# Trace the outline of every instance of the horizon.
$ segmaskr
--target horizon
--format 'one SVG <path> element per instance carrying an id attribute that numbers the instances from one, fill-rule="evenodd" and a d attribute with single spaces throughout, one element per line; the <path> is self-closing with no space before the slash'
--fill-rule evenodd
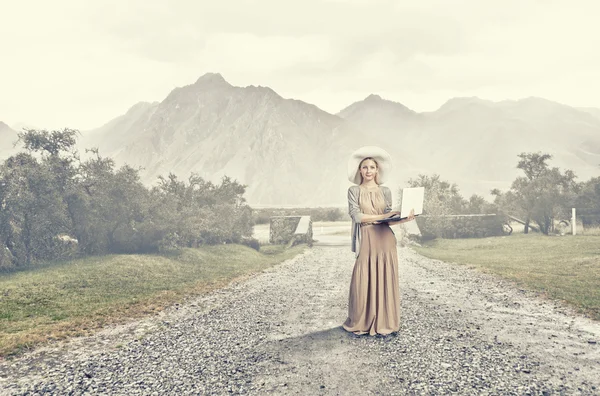
<path id="1" fill-rule="evenodd" d="M 351 102 L 334 112 L 329 111 L 323 108 L 316 103 L 307 102 L 301 98 L 291 97 L 285 97 L 271 87 L 258 83 L 250 84 L 243 86 L 232 84 L 221 72 L 207 71 L 199 76 L 195 81 L 173 88 L 159 100 L 142 100 L 132 104 L 127 108 L 98 125 L 88 128 L 80 128 L 67 125 L 60 126 L 58 125 L 48 127 L 27 121 L 10 122 L 4 119 L 0 119 L 0 121 L 7 125 L 14 130 L 21 131 L 14 126 L 44 130 L 61 130 L 65 128 L 75 129 L 83 132 L 96 129 L 118 117 L 123 115 L 133 107 L 141 103 L 160 103 L 174 90 L 186 86 L 193 85 L 196 80 L 208 75 L 218 75 L 222 77 L 225 82 L 236 88 L 261 87 L 271 89 L 285 100 L 299 100 L 309 105 L 313 105 L 330 114 L 335 115 L 352 105 L 366 100 L 370 97 L 377 97 L 384 101 L 396 103 L 402 105 L 419 114 L 434 112 L 439 110 L 448 102 L 455 99 L 475 99 L 496 104 L 504 102 L 512 102 L 516 103 L 528 99 L 535 99 L 544 100 L 578 109 L 595 109 L 600 110 L 600 107 L 586 106 L 578 106 L 542 97 L 532 95 L 516 98 L 492 99 L 476 96 L 458 96 L 450 97 L 441 102 L 438 106 L 433 109 L 416 110 L 405 103 L 387 97 L 379 93 L 373 92 L 362 98 L 357 99 Z"/>

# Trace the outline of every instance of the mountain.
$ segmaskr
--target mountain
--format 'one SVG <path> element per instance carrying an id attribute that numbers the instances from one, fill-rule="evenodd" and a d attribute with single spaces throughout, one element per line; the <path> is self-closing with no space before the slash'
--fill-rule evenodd
<path id="1" fill-rule="evenodd" d="M 0 158 L 6 158 L 19 149 L 12 146 L 16 141 L 18 139 L 17 132 L 11 128 L 4 122 L 0 121 Z"/>
<path id="2" fill-rule="evenodd" d="M 130 143 L 137 138 L 132 132 L 143 130 L 142 126 L 158 107 L 158 102 L 148 103 L 150 102 L 140 102 L 133 106 L 124 114 L 112 120 L 100 127 L 91 131 L 83 132 L 79 142 L 80 147 L 91 148 L 100 145 L 102 149 L 101 153 L 110 153 L 111 156 L 117 156 L 126 144 Z"/>
<path id="3" fill-rule="evenodd" d="M 371 131 L 373 141 L 388 142 L 385 147 L 397 158 L 400 154 L 395 152 L 399 145 L 410 146 L 410 154 L 402 164 L 402 180 L 405 181 L 419 173 L 439 173 L 443 179 L 456 183 L 466 196 L 475 193 L 488 197 L 492 188 L 508 189 L 513 179 L 522 173 L 516 167 L 519 153 L 543 151 L 554 155 L 549 165 L 574 170 L 581 180 L 597 175 L 600 161 L 600 120 L 577 109 L 540 98 L 528 98 L 517 101 L 494 102 L 474 97 L 454 98 L 449 100 L 434 112 L 414 114 L 401 104 L 388 101 L 374 101 L 371 96 L 362 101 L 352 105 L 338 113 L 359 128 Z"/>
<path id="4" fill-rule="evenodd" d="M 36 126 L 28 123 L 23 122 L 19 122 L 10 126 L 12 129 L 18 132 L 20 132 L 24 129 L 40 129 Z"/>
<path id="5" fill-rule="evenodd" d="M 230 85 L 219 73 L 207 73 L 191 84 L 173 89 L 161 102 L 137 103 L 125 113 L 94 130 L 85 132 L 79 147 L 99 147 L 101 155 L 112 156 L 118 165 L 127 164 L 142 167 L 142 181 L 147 184 L 156 184 L 158 176 L 173 173 L 186 180 L 192 171 L 217 184 L 225 174 L 247 185 L 246 197 L 251 204 L 263 206 L 345 206 L 346 190 L 349 185 L 346 166 L 349 155 L 361 145 L 378 145 L 387 149 L 394 158 L 395 169 L 387 185 L 394 191 L 406 185 L 408 179 L 419 175 L 437 173 L 444 179 L 457 184 L 465 197 L 475 193 L 488 198 L 492 188 L 508 189 L 515 177 L 522 173 L 516 168 L 519 153 L 543 151 L 554 155 L 550 165 L 573 170 L 582 181 L 599 174 L 600 158 L 600 119 L 586 111 L 536 97 L 495 102 L 474 97 L 452 98 L 435 111 L 418 113 L 401 104 L 374 94 L 354 103 L 333 115 L 303 101 L 284 98 L 268 87 L 256 86 L 239 87 Z"/>
<path id="6" fill-rule="evenodd" d="M 372 94 L 363 100 L 352 104 L 336 114 L 347 120 L 365 135 L 365 145 L 375 145 L 383 147 L 391 154 L 394 159 L 395 172 L 394 177 L 401 177 L 408 172 L 417 172 L 424 169 L 415 166 L 418 162 L 419 152 L 415 151 L 415 147 L 420 146 L 423 137 L 420 131 L 426 117 L 399 103 L 384 99 L 378 95 Z"/>
<path id="7" fill-rule="evenodd" d="M 598 119 L 600 119 L 600 108 L 586 107 L 578 107 L 577 109 L 581 111 L 585 112 L 593 116 Z"/>
<path id="8" fill-rule="evenodd" d="M 141 104 L 96 130 L 88 132 L 82 144 L 86 147 L 97 146 L 101 154 L 113 157 L 117 163 L 143 167 L 142 176 L 144 183 L 155 183 L 159 175 L 175 174 L 186 179 L 193 171 L 206 179 L 218 182 L 224 174 L 248 185 L 246 196 L 249 202 L 266 205 L 294 204 L 298 205 L 339 204 L 339 196 L 344 197 L 348 183 L 345 179 L 346 160 L 356 145 L 352 137 L 358 133 L 343 119 L 302 101 L 282 98 L 270 88 L 258 86 L 235 87 L 226 82 L 220 74 L 208 73 L 199 78 L 195 83 L 174 89 L 161 103 Z"/>

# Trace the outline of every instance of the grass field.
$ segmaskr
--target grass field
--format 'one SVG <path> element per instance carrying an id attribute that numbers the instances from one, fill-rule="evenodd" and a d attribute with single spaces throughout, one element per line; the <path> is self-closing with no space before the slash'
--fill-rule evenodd
<path id="1" fill-rule="evenodd" d="M 414 249 L 419 253 L 427 257 L 449 262 L 474 266 L 485 272 L 499 275 L 529 289 L 541 292 L 548 297 L 566 302 L 596 320 L 600 320 L 600 236 L 592 235 L 584 235 L 555 237 L 535 234 L 517 234 L 512 236 L 474 239 L 436 240 Z"/>
<path id="2" fill-rule="evenodd" d="M 233 280 L 259 271 L 293 257 L 305 249 L 307 245 L 299 245 L 287 250 L 280 246 L 263 246 L 259 252 L 244 246 L 234 245 L 204 246 L 197 249 L 185 249 L 173 254 L 155 255 L 114 255 L 88 258 L 59 263 L 53 263 L 41 268 L 0 275 L 0 356 L 7 356 L 51 340 L 61 339 L 70 336 L 88 334 L 106 324 L 119 322 L 157 312 L 169 305 L 182 300 L 184 296 L 198 295 L 225 285 Z"/>

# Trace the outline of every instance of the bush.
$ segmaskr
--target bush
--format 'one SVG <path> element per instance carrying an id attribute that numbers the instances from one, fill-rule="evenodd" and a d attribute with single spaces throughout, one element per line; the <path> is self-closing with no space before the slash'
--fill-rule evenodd
<path id="1" fill-rule="evenodd" d="M 254 238 L 243 238 L 240 243 L 251 248 L 257 251 L 260 251 L 260 244 L 258 240 Z"/>
<path id="2" fill-rule="evenodd" d="M 423 241 L 438 238 L 452 239 L 457 238 L 478 238 L 503 235 L 503 218 L 499 215 L 487 217 L 447 217 L 442 219 L 438 218 L 424 217 L 417 217 L 417 223 L 421 232 Z"/>
<path id="3" fill-rule="evenodd" d="M 180 249 L 181 241 L 179 236 L 175 233 L 169 233 L 158 242 L 158 252 L 163 253 L 168 252 Z"/>
<path id="4" fill-rule="evenodd" d="M 503 234 L 503 225 L 505 217 L 498 214 L 498 207 L 488 202 L 481 196 L 473 195 L 467 200 L 461 195 L 457 186 L 441 179 L 439 175 L 420 175 L 417 179 L 409 180 L 409 187 L 425 187 L 425 193 L 423 217 L 417 217 L 417 223 L 422 235 L 422 239 L 427 240 L 437 238 L 465 238 L 495 236 Z M 473 214 L 497 214 L 493 216 L 456 216 L 459 215 L 471 215 Z M 400 200 L 402 195 L 400 190 Z"/>
<path id="5" fill-rule="evenodd" d="M 16 263 L 16 261 L 12 254 L 8 248 L 1 249 L 1 245 L 0 247 L 0 271 L 10 270 L 14 268 Z"/>
<path id="6" fill-rule="evenodd" d="M 7 159 L 0 167 L 0 268 L 6 268 L 33 265 L 37 263 L 81 255 L 90 255 L 112 253 L 142 253 L 173 250 L 183 247 L 196 247 L 201 244 L 240 243 L 244 239 L 252 236 L 253 217 L 251 208 L 246 204 L 244 196 L 246 187 L 224 176 L 219 184 L 209 183 L 193 173 L 187 181 L 182 181 L 172 174 L 159 178 L 159 185 L 150 189 L 140 183 L 139 170 L 126 165 L 117 169 L 113 160 L 101 157 L 97 150 L 91 150 L 95 155 L 83 162 L 74 149 L 76 130 L 44 131 L 29 130 L 19 136 L 28 152 L 21 152 Z"/>

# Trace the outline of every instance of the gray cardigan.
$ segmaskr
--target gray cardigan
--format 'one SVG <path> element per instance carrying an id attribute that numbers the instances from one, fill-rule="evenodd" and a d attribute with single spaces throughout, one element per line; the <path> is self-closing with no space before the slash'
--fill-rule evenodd
<path id="1" fill-rule="evenodd" d="M 359 203 L 360 189 L 358 185 L 349 186 L 348 193 L 348 200 L 349 214 L 352 219 L 352 251 L 356 253 L 356 257 L 358 257 L 360 248 L 360 224 L 362 221 L 363 215 L 360 211 Z M 390 212 L 392 208 L 392 196 L 390 188 L 385 186 L 379 186 L 383 193 L 386 205 L 384 213 Z"/>

